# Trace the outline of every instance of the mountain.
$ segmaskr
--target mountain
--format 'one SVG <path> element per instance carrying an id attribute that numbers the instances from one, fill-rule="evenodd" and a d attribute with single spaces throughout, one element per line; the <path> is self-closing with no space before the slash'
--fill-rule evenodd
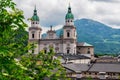
<path id="1" fill-rule="evenodd" d="M 76 20 L 74 23 L 76 27 L 77 33 L 77 38 L 78 42 L 86 42 L 91 44 L 94 45 L 95 51 L 95 53 L 101 53 L 110 54 L 112 53 L 117 54 L 119 53 L 120 55 L 120 29 L 115 29 L 108 26 L 104 24 L 97 21 L 96 21 L 89 19 L 79 19 L 81 20 Z M 57 31 L 57 35 L 59 35 L 61 31 L 62 30 L 57 30 L 56 33 Z"/>

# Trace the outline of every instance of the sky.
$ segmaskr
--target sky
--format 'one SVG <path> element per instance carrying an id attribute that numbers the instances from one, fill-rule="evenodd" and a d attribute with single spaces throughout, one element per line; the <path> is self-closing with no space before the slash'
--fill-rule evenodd
<path id="1" fill-rule="evenodd" d="M 65 24 L 65 15 L 66 15 L 69 4 L 70 3 L 72 10 L 73 15 L 74 13 L 75 20 L 85 18 L 90 19 L 101 22 L 113 28 L 119 28 L 120 30 L 120 0 L 14 0 L 17 5 L 18 8 L 24 11 L 25 20 L 28 25 L 30 26 L 30 22 L 26 20 L 32 17 L 34 8 L 36 4 L 36 6 L 38 15 L 40 19 L 40 25 L 43 29 L 43 32 L 47 31 L 50 27 L 52 25 L 54 30 L 59 29 Z"/>

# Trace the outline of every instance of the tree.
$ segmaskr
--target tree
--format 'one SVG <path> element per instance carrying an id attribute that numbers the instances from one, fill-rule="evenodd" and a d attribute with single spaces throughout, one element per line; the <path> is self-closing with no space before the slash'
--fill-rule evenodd
<path id="1" fill-rule="evenodd" d="M 21 64 L 22 64 L 28 68 L 27 73 L 30 73 L 27 75 L 31 76 L 34 80 L 42 80 L 46 78 L 49 78 L 51 80 L 60 80 L 58 79 L 64 80 L 68 80 L 68 78 L 66 78 L 65 71 L 65 70 L 62 66 L 59 60 L 55 57 L 54 56 L 55 54 L 52 48 L 49 49 L 51 50 L 47 53 L 44 53 L 44 50 L 42 51 L 37 55 L 33 54 L 29 55 L 26 55 L 22 56 Z"/>
<path id="2" fill-rule="evenodd" d="M 34 55 L 30 53 L 28 53 L 28 50 L 32 48 L 31 44 L 26 45 L 28 44 L 26 42 L 28 39 L 27 34 L 25 30 L 25 27 L 27 27 L 26 22 L 25 24 L 24 19 L 23 13 L 22 11 L 14 7 L 16 6 L 14 2 L 11 0 L 0 0 L 0 80 L 40 80 L 46 77 L 48 77 L 52 79 L 52 80 L 56 80 L 60 78 L 65 78 L 65 74 L 63 74 L 64 70 L 61 65 L 59 61 L 52 56 L 55 54 L 52 49 L 49 50 L 51 51 L 46 54 L 44 52 L 40 52 L 38 55 Z M 25 33 L 23 36 L 23 32 Z M 41 64 L 38 64 L 39 63 Z"/>
<path id="3" fill-rule="evenodd" d="M 15 3 L 11 0 L 0 0 L 0 80 L 6 80 L 11 79 L 9 80 L 16 79 L 22 79 L 23 76 L 24 80 L 26 77 L 24 78 L 24 75 L 21 74 L 23 74 L 25 70 L 19 66 L 16 60 L 14 59 L 16 58 L 25 52 L 26 52 L 26 48 L 22 48 L 27 46 L 25 45 L 24 42 L 27 38 L 26 36 L 20 36 L 22 37 L 18 40 L 16 40 L 17 35 L 19 34 L 19 30 L 23 31 L 23 32 L 25 31 L 25 27 L 27 27 L 26 23 L 22 20 L 24 19 L 23 12 L 20 10 L 16 8 L 15 7 Z M 19 76 L 20 74 L 21 76 Z"/>

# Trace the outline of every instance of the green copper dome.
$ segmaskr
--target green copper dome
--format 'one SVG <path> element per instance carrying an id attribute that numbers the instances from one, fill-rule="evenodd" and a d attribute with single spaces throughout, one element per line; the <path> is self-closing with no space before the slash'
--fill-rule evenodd
<path id="1" fill-rule="evenodd" d="M 74 19 L 74 16 L 71 11 L 71 7 L 69 5 L 68 10 L 68 12 L 65 17 L 65 19 Z"/>
<path id="2" fill-rule="evenodd" d="M 32 15 L 32 21 L 39 21 L 39 17 L 37 15 L 37 11 L 35 6 L 33 17 Z"/>

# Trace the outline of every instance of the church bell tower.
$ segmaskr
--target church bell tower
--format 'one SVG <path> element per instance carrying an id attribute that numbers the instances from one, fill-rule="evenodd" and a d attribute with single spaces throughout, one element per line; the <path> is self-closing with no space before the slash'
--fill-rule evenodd
<path id="1" fill-rule="evenodd" d="M 29 41 L 30 43 L 34 43 L 35 45 L 36 46 L 34 50 L 32 50 L 32 53 L 37 54 L 39 52 L 39 48 L 37 47 L 39 47 L 38 42 L 39 44 L 39 39 L 41 39 L 41 33 L 42 29 L 40 27 L 39 20 L 39 16 L 38 18 L 36 7 L 35 7 L 33 15 L 31 19 L 31 26 L 29 28 Z"/>
<path id="2" fill-rule="evenodd" d="M 62 45 L 64 46 L 63 50 L 64 48 L 63 52 L 69 54 L 76 54 L 76 27 L 74 25 L 74 14 L 73 16 L 71 8 L 70 3 L 68 9 L 66 16 L 65 17 L 65 24 L 63 28 L 63 36 L 64 42 L 63 40 L 64 44 Z"/>

